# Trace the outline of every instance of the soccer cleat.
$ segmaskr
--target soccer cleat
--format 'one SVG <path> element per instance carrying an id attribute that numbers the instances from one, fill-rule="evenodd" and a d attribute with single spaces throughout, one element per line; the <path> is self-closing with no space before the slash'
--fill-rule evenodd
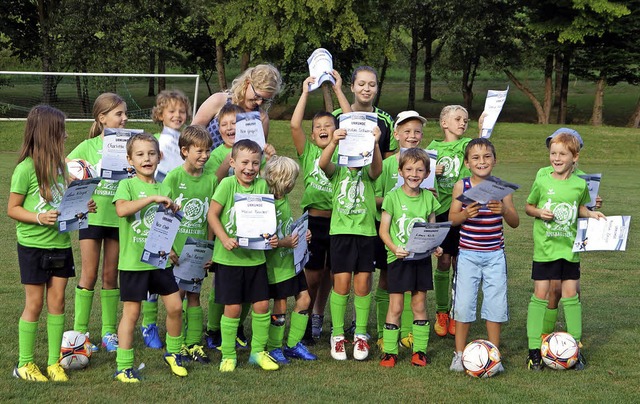
<path id="1" fill-rule="evenodd" d="M 412 356 L 411 362 L 412 366 L 423 367 L 430 363 L 430 360 L 424 352 L 414 352 Z"/>
<path id="2" fill-rule="evenodd" d="M 285 356 L 282 349 L 280 348 L 276 348 L 269 352 L 269 354 L 279 365 L 289 364 L 290 362 Z"/>
<path id="3" fill-rule="evenodd" d="M 384 350 L 384 342 L 383 338 L 378 338 L 376 342 L 376 345 L 379 351 L 383 352 Z"/>
<path id="4" fill-rule="evenodd" d="M 586 365 L 586 361 L 582 353 L 582 350 L 579 350 L 578 355 L 577 361 L 575 365 L 574 366 L 574 370 L 579 371 L 585 370 L 584 369 Z"/>
<path id="5" fill-rule="evenodd" d="M 275 359 L 270 356 L 268 352 L 262 351 L 254 354 L 250 354 L 249 363 L 260 366 L 264 370 L 268 370 L 270 371 L 279 369 L 279 365 L 277 364 Z"/>
<path id="6" fill-rule="evenodd" d="M 308 346 L 312 346 L 316 344 L 316 340 L 313 336 L 312 326 L 311 322 L 308 322 L 306 327 L 305 332 L 302 338 L 302 342 L 306 345 Z"/>
<path id="7" fill-rule="evenodd" d="M 90 335 L 89 332 L 87 332 L 85 333 L 86 339 L 86 345 L 89 350 L 93 353 L 98 352 L 99 348 L 89 340 Z"/>
<path id="8" fill-rule="evenodd" d="M 436 321 L 434 325 L 434 330 L 436 334 L 441 337 L 445 337 L 448 332 L 449 321 L 449 317 L 448 313 L 444 312 L 436 312 Z"/>
<path id="9" fill-rule="evenodd" d="M 141 326 L 142 333 L 144 342 L 147 347 L 154 349 L 162 349 L 163 345 L 161 340 L 159 336 L 157 325 L 154 323 L 152 323 L 146 326 Z"/>
<path id="10" fill-rule="evenodd" d="M 543 370 L 542 360 L 541 355 L 540 349 L 531 349 L 530 348 L 529 353 L 527 360 L 527 366 L 529 370 L 539 371 Z"/>
<path id="11" fill-rule="evenodd" d="M 447 329 L 448 333 L 452 336 L 455 336 L 456 328 L 456 322 L 455 320 L 450 318 L 449 320 L 448 331 Z"/>
<path id="12" fill-rule="evenodd" d="M 188 353 L 191 359 L 202 364 L 207 364 L 211 363 L 209 358 L 206 354 L 203 349 L 203 346 L 195 344 L 188 347 Z"/>
<path id="13" fill-rule="evenodd" d="M 218 349 L 219 351 L 221 344 L 221 331 L 219 330 L 206 330 L 204 334 L 205 342 L 206 346 L 210 349 Z"/>
<path id="14" fill-rule="evenodd" d="M 454 352 L 454 355 L 449 369 L 450 371 L 459 372 L 464 372 L 464 367 L 462 361 L 462 352 Z"/>
<path id="15" fill-rule="evenodd" d="M 397 360 L 397 355 L 395 354 L 391 354 L 385 353 L 382 358 L 380 362 L 380 366 L 384 367 L 391 368 L 395 367 Z"/>
<path id="16" fill-rule="evenodd" d="M 173 353 L 168 353 L 168 352 L 164 354 L 164 359 L 165 363 L 169 366 L 173 374 L 177 376 L 184 377 L 188 375 L 188 371 L 183 365 L 183 361 L 182 356 L 178 353 L 179 354 Z"/>
<path id="17" fill-rule="evenodd" d="M 102 339 L 102 346 L 107 349 L 105 350 L 108 352 L 113 352 L 117 351 L 118 345 L 118 339 L 117 334 L 113 333 L 106 333 L 104 337 Z"/>
<path id="18" fill-rule="evenodd" d="M 330 340 L 331 350 L 331 355 L 334 359 L 339 360 L 346 360 L 347 356 L 345 348 L 345 343 L 348 342 L 343 336 L 331 336 Z"/>
<path id="19" fill-rule="evenodd" d="M 303 343 L 300 342 L 293 347 L 294 348 L 284 347 L 283 352 L 286 357 L 295 358 L 307 361 L 317 360 L 317 356 L 311 353 Z"/>
<path id="20" fill-rule="evenodd" d="M 222 359 L 222 360 L 219 367 L 219 371 L 222 372 L 232 372 L 236 369 L 237 361 L 236 359 L 232 359 L 228 358 L 226 359 Z"/>
<path id="21" fill-rule="evenodd" d="M 34 362 L 30 362 L 20 367 L 15 367 L 13 371 L 13 376 L 20 379 L 31 381 L 43 382 L 47 382 L 49 380 L 41 372 L 38 366 Z"/>
<path id="22" fill-rule="evenodd" d="M 139 383 L 140 379 L 138 373 L 132 368 L 128 368 L 120 371 L 117 371 L 114 376 L 115 380 L 126 383 Z"/>
<path id="23" fill-rule="evenodd" d="M 47 367 L 47 374 L 50 381 L 59 382 L 65 382 L 70 380 L 62 367 L 58 362 L 54 364 Z"/>
<path id="24" fill-rule="evenodd" d="M 410 333 L 406 336 L 407 337 L 401 338 L 400 343 L 401 346 L 408 349 L 412 349 L 414 340 L 413 335 L 414 334 Z"/>
<path id="25" fill-rule="evenodd" d="M 184 344 L 182 344 L 182 345 L 179 352 L 178 353 L 181 357 L 181 359 L 183 363 L 187 363 L 191 361 L 192 359 L 191 354 L 188 347 Z"/>
<path id="26" fill-rule="evenodd" d="M 500 361 L 500 363 L 498 363 L 496 373 L 503 373 L 505 370 L 503 365 Z"/>
<path id="27" fill-rule="evenodd" d="M 361 361 L 367 359 L 369 353 L 368 336 L 363 334 L 356 334 L 354 337 L 354 348 L 353 355 L 354 359 Z"/>
<path id="28" fill-rule="evenodd" d="M 244 333 L 244 327 L 240 326 L 237 331 L 236 340 L 236 346 L 237 348 L 241 348 L 243 349 L 248 347 L 248 340 Z"/>
<path id="29" fill-rule="evenodd" d="M 317 339 L 321 338 L 322 329 L 324 318 L 324 316 L 319 314 L 312 314 L 311 316 L 311 320 L 312 338 Z"/>

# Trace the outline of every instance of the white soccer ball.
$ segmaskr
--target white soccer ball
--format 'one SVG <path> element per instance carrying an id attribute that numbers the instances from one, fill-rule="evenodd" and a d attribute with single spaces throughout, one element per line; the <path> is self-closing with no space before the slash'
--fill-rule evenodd
<path id="1" fill-rule="evenodd" d="M 71 330 L 64 332 L 61 345 L 60 359 L 59 362 L 64 369 L 80 369 L 84 368 L 88 365 L 90 357 L 92 353 L 91 346 L 88 336 L 79 332 Z"/>
<path id="2" fill-rule="evenodd" d="M 471 342 L 465 347 L 462 356 L 462 362 L 467 374 L 473 377 L 482 378 L 490 377 L 497 373 L 499 369 L 499 365 L 501 361 L 501 356 L 499 350 L 494 344 L 487 340 L 478 339 Z"/>
<path id="3" fill-rule="evenodd" d="M 577 361 L 579 353 L 579 347 L 577 342 L 569 333 L 563 332 L 555 332 L 548 335 L 543 339 L 541 347 L 541 354 L 544 364 L 552 369 L 561 370 L 568 369 L 574 366 Z"/>
<path id="4" fill-rule="evenodd" d="M 75 159 L 67 162 L 67 167 L 69 175 L 74 179 L 83 180 L 98 177 L 98 173 L 96 169 L 88 162 L 84 160 L 80 159 Z"/>

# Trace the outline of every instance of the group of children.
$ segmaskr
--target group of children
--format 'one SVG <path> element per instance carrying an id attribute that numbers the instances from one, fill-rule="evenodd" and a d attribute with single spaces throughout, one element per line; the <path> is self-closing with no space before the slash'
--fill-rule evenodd
<path id="1" fill-rule="evenodd" d="M 355 168 L 336 164 L 338 143 L 348 135 L 332 113 L 320 112 L 313 117 L 309 139 L 301 128 L 312 77 L 304 80 L 302 93 L 291 120 L 291 135 L 300 163 L 249 140 L 235 141 L 235 119 L 244 109 L 226 101 L 215 116 L 221 144 L 213 149 L 211 134 L 201 125 L 184 126 L 189 118 L 190 102 L 180 91 L 161 92 L 153 116 L 164 127 L 160 135 L 133 134 L 127 143 L 127 160 L 135 169 L 135 177 L 119 181 L 102 179 L 89 205 L 89 227 L 79 231 L 82 269 L 75 295 L 74 330 L 87 333 L 101 254 L 102 258 L 102 346 L 109 352 L 116 351 L 116 381 L 138 382 L 133 350 L 134 329 L 142 311 L 144 344 L 154 348 L 163 348 L 156 326 L 157 306 L 152 295 L 160 295 L 166 308 L 166 362 L 176 376 L 187 376 L 186 361 L 211 362 L 202 345 L 221 350 L 220 372 L 231 372 L 237 367 L 236 347 L 247 346 L 242 324 L 251 308 L 250 362 L 266 370 L 275 370 L 292 359 L 315 360 L 316 356 L 308 350 L 310 318 L 325 283 L 330 280 L 331 356 L 337 360 L 347 360 L 345 314 L 353 283 L 355 312 L 353 359 L 366 360 L 369 355 L 368 321 L 372 298 L 372 273 L 379 267 L 381 279 L 375 292 L 382 367 L 396 366 L 399 344 L 412 349 L 411 365 L 426 367 L 430 325 L 426 310 L 426 292 L 435 289 L 436 312 L 435 334 L 456 336 L 451 371 L 464 371 L 461 358 L 476 311 L 479 285 L 483 287 L 482 317 L 486 322 L 488 339 L 499 347 L 501 324 L 508 320 L 506 263 L 502 221 L 515 229 L 520 221 L 510 195 L 498 202 L 463 204 L 457 197 L 491 176 L 497 154 L 489 139 L 462 137 L 468 127 L 468 111 L 457 105 L 444 107 L 439 120 L 445 138 L 427 146 L 438 153 L 435 167 L 421 146 L 426 119 L 415 111 L 402 111 L 389 131 L 390 121 L 374 128 L 375 145 L 371 165 Z M 17 222 L 19 266 L 27 300 L 19 324 L 19 360 L 13 376 L 28 380 L 69 380 L 58 362 L 64 323 L 64 293 L 68 278 L 75 274 L 69 234 L 57 232 L 58 204 L 69 181 L 64 160 L 83 159 L 99 168 L 105 128 L 124 128 L 127 121 L 125 101 L 114 93 L 104 93 L 95 100 L 90 137 L 64 158 L 65 116 L 49 106 L 35 106 L 28 115 L 19 162 L 12 178 L 7 214 Z M 582 140 L 576 132 L 566 128 L 548 139 L 551 167 L 540 169 L 526 203 L 526 214 L 534 217 L 534 289 L 526 321 L 529 346 L 528 368 L 541 369 L 540 345 L 543 332 L 551 332 L 557 315 L 557 290 L 560 284 L 568 331 L 580 342 L 582 322 L 578 290 L 580 273 L 578 255 L 571 252 L 578 217 L 604 218 L 600 212 L 588 210 L 589 196 L 585 181 L 575 175 Z M 278 231 L 269 237 L 269 251 L 242 249 L 236 239 L 235 194 L 273 194 Z M 139 261 L 158 205 L 185 212 L 165 270 Z M 408 259 L 407 240 L 415 223 L 452 222 L 447 238 L 434 252 L 439 261 L 434 272 L 430 258 Z M 299 175 L 305 182 L 301 208 L 308 213 L 309 260 L 304 271 L 296 271 L 292 252 L 300 240 L 290 229 L 293 219 L 289 196 Z M 371 88 L 378 84 L 373 68 L 356 70 L 351 87 L 357 102 L 350 105 L 342 91 L 342 78 L 334 71 L 334 91 L 341 108 L 334 115 L 372 107 Z M 180 257 L 187 237 L 214 241 L 213 258 L 196 278 L 180 269 Z M 35 333 L 46 295 L 49 360 L 46 379 L 34 362 Z M 275 95 L 247 76 L 243 96 L 257 108 Z M 202 281 L 210 271 L 214 278 L 205 330 L 200 296 Z M 295 298 L 288 337 L 284 340 L 288 296 Z M 313 314 L 313 337 L 319 337 L 323 312 Z M 436 177 L 436 189 L 424 189 L 421 185 L 433 169 Z M 455 268 L 451 309 L 449 305 L 450 266 Z M 123 302 L 122 318 L 117 326 L 118 299 Z"/>

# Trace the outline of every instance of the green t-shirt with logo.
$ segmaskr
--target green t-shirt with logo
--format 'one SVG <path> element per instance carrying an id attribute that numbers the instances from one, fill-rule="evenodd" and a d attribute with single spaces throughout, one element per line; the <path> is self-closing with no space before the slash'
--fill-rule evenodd
<path id="1" fill-rule="evenodd" d="M 407 243 L 414 224 L 421 222 L 428 222 L 429 215 L 435 212 L 440 207 L 439 203 L 430 191 L 421 188 L 419 195 L 415 196 L 408 196 L 401 187 L 389 191 L 385 196 L 382 207 L 391 217 L 391 221 L 389 231 L 391 239 L 395 245 L 405 247 Z M 387 252 L 387 262 L 390 263 L 397 259 L 394 252 L 390 251 L 385 245 Z"/>
<path id="2" fill-rule="evenodd" d="M 376 210 L 375 197 L 375 184 L 368 174 L 369 166 L 353 170 L 346 167 L 337 166 L 331 178 L 333 189 L 333 209 L 330 225 L 330 235 L 337 235 L 341 234 L 371 236 L 376 236 L 376 231 L 374 219 Z"/>
<path id="3" fill-rule="evenodd" d="M 118 217 L 115 210 L 115 206 L 112 202 L 118 185 L 118 181 L 103 179 L 102 178 L 92 197 L 96 204 L 97 208 L 96 212 L 88 215 L 88 221 L 90 225 L 104 226 L 109 227 L 118 227 Z M 100 135 L 95 137 L 85 140 L 78 145 L 67 157 L 69 159 L 81 159 L 90 163 L 95 169 L 99 176 L 102 159 L 103 139 Z"/>
<path id="4" fill-rule="evenodd" d="M 426 149 L 433 150 L 437 150 L 437 160 L 436 164 L 444 166 L 442 175 L 436 176 L 436 187 L 438 194 L 438 200 L 441 206 L 436 213 L 438 215 L 448 211 L 450 207 L 452 199 L 452 192 L 456 182 L 465 177 L 469 177 L 471 173 L 464 163 L 464 155 L 466 146 L 472 140 L 469 138 L 461 138 L 453 142 L 448 142 L 437 140 L 433 140 Z"/>
<path id="5" fill-rule="evenodd" d="M 298 156 L 302 169 L 304 185 L 304 191 L 301 202 L 302 211 L 305 211 L 310 208 L 322 210 L 332 210 L 332 200 L 333 188 L 331 182 L 327 177 L 323 170 L 319 167 L 318 162 L 322 152 L 321 148 L 307 140 L 302 154 Z M 334 153 L 332 161 L 336 162 L 337 153 Z"/>
<path id="6" fill-rule="evenodd" d="M 548 222 L 535 217 L 533 229 L 534 249 L 533 260 L 539 262 L 547 262 L 564 259 L 570 262 L 579 262 L 579 254 L 571 252 L 577 232 L 577 222 L 580 206 L 584 205 L 590 201 L 588 188 L 584 180 L 574 175 L 565 180 L 554 179 L 549 171 L 548 173 L 539 175 L 535 180 L 530 193 L 527 199 L 527 203 L 534 205 L 538 208 L 548 209 L 554 213 L 554 219 Z"/>
<path id="7" fill-rule="evenodd" d="M 274 284 L 282 282 L 292 278 L 296 275 L 295 270 L 293 249 L 280 247 L 275 249 L 265 251 L 268 280 L 269 284 Z M 293 221 L 290 204 L 289 205 L 288 196 L 283 197 L 285 198 L 276 199 L 275 203 L 277 222 L 277 234 L 279 239 L 283 239 L 290 234 L 290 227 Z"/>
<path id="8" fill-rule="evenodd" d="M 54 186 L 52 186 L 52 201 L 48 202 L 41 196 L 35 170 L 34 162 L 31 157 L 27 157 L 16 166 L 11 179 L 10 192 L 24 196 L 22 207 L 29 212 L 45 212 L 49 210 L 58 208 L 62 199 L 62 193 Z M 17 242 L 21 245 L 26 247 L 43 248 L 69 248 L 71 245 L 69 232 L 63 233 L 59 233 L 57 223 L 52 226 L 27 223 L 16 221 Z M 58 187 L 63 191 L 67 188 L 63 176 L 58 176 Z M 40 217 L 42 221 L 42 215 Z"/>
<path id="9" fill-rule="evenodd" d="M 248 189 L 238 183 L 237 176 L 225 177 L 216 188 L 213 196 L 213 200 L 220 204 L 222 208 L 220 216 L 220 221 L 228 236 L 236 238 L 235 212 L 234 208 L 235 202 L 234 198 L 236 193 L 247 194 L 269 194 L 268 185 L 264 179 L 256 178 Z M 220 240 L 216 237 L 214 243 L 214 247 L 213 262 L 229 266 L 255 266 L 265 263 L 265 255 L 263 250 L 252 250 L 239 247 L 229 251 L 225 248 Z"/>
<path id="10" fill-rule="evenodd" d="M 550 175 L 550 174 L 554 172 L 554 168 L 552 166 L 549 166 L 539 169 L 536 175 L 536 178 L 542 176 Z M 579 176 L 587 174 L 583 171 L 579 169 L 575 169 L 573 173 L 574 174 Z"/>
<path id="11" fill-rule="evenodd" d="M 218 169 L 221 165 L 226 157 L 226 156 L 230 154 L 233 148 L 228 147 L 224 144 L 221 145 L 214 149 L 211 153 L 209 160 L 206 162 L 204 172 L 209 171 L 215 174 Z"/>

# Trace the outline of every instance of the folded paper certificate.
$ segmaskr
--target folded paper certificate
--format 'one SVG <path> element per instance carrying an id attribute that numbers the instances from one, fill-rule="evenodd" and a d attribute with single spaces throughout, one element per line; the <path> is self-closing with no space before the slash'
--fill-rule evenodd
<path id="1" fill-rule="evenodd" d="M 490 137 L 496 122 L 506 100 L 509 89 L 507 86 L 507 89 L 503 91 L 493 90 L 488 90 L 483 113 L 485 114 L 485 116 L 482 125 L 481 137 L 486 138 Z"/>
<path id="2" fill-rule="evenodd" d="M 340 141 L 338 147 L 338 165 L 350 167 L 363 167 L 372 163 L 375 144 L 375 138 L 373 134 L 373 130 L 377 125 L 377 117 L 375 113 L 361 112 L 352 112 L 350 113 L 345 113 L 339 116 L 339 127 L 346 130 L 347 134 L 346 138 Z"/>
<path id="3" fill-rule="evenodd" d="M 129 165 L 126 156 L 126 143 L 133 134 L 143 133 L 143 130 L 120 129 L 104 128 L 104 135 L 102 157 L 102 164 L 100 176 L 104 179 L 113 180 L 119 180 L 135 176 L 135 169 Z"/>
<path id="4" fill-rule="evenodd" d="M 510 183 L 493 176 L 489 176 L 485 180 L 469 189 L 457 198 L 459 200 L 465 204 L 470 204 L 478 201 L 481 205 L 485 205 L 490 201 L 500 201 L 506 196 L 516 191 L 520 187 L 516 184 Z"/>
<path id="5" fill-rule="evenodd" d="M 405 248 L 410 254 L 404 260 L 417 260 L 425 258 L 432 254 L 443 241 L 448 233 L 451 226 L 451 222 L 430 223 L 422 222 L 414 224 Z"/>
<path id="6" fill-rule="evenodd" d="M 335 85 L 335 80 L 331 73 L 333 70 L 333 65 L 332 56 L 330 52 L 323 48 L 317 48 L 307 60 L 309 68 L 310 76 L 317 78 L 314 83 L 309 84 L 309 91 L 313 91 L 321 86 L 323 82 L 328 81 Z"/>
<path id="7" fill-rule="evenodd" d="M 596 174 L 589 174 L 579 175 L 579 177 L 584 179 L 587 183 L 591 200 L 585 205 L 588 209 L 592 210 L 595 208 L 596 200 L 599 190 L 601 179 L 601 172 Z"/>
<path id="8" fill-rule="evenodd" d="M 252 112 L 241 113 L 236 115 L 236 127 L 235 142 L 244 139 L 248 139 L 257 143 L 264 150 L 265 142 L 264 130 L 260 118 L 260 112 L 256 111 L 250 111 Z"/>
<path id="9" fill-rule="evenodd" d="M 578 229 L 576 238 L 573 247 L 573 252 L 594 251 L 625 251 L 630 222 L 630 216 L 609 216 L 605 219 L 583 218 L 578 219 Z"/>
<path id="10" fill-rule="evenodd" d="M 65 232 L 88 228 L 88 209 L 87 205 L 99 183 L 101 181 L 100 177 L 86 180 L 78 180 L 71 182 L 64 194 L 58 209 L 60 213 L 58 217 L 59 232 Z"/>
<path id="11" fill-rule="evenodd" d="M 308 212 L 306 212 L 292 224 L 291 223 L 290 229 L 291 235 L 298 234 L 298 243 L 294 250 L 294 261 L 296 273 L 297 274 L 301 272 L 306 264 L 309 260 L 309 256 L 308 245 L 306 237 L 308 226 Z"/>
<path id="12" fill-rule="evenodd" d="M 181 210 L 175 213 L 159 203 L 151 228 L 150 228 L 141 258 L 141 262 L 149 264 L 161 269 L 166 267 L 170 252 L 178 232 L 182 215 Z"/>
<path id="13" fill-rule="evenodd" d="M 274 196 L 271 194 L 241 194 L 239 193 L 234 196 L 235 202 L 234 206 L 236 223 L 236 236 L 240 247 L 250 249 L 265 250 L 273 248 L 269 245 L 269 240 L 276 232 L 277 228 L 276 209 L 275 211 Z"/>
<path id="14" fill-rule="evenodd" d="M 206 275 L 205 264 L 211 261 L 213 250 L 213 241 L 187 237 L 179 259 L 179 264 L 174 267 L 174 276 L 189 282 L 197 283 L 202 281 Z"/>

